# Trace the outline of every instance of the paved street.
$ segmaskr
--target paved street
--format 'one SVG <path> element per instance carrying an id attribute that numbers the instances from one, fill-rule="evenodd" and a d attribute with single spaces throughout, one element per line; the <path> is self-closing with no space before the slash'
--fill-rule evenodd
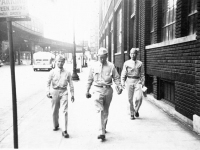
<path id="1" fill-rule="evenodd" d="M 65 149 L 139 149 L 164 150 L 162 149 L 171 150 L 186 150 L 190 149 L 195 150 L 199 150 L 200 144 L 200 136 L 193 132 L 189 128 L 173 118 L 151 103 L 148 99 L 153 98 L 148 94 L 148 98 L 144 100 L 140 112 L 140 118 L 134 120 L 130 120 L 128 115 L 127 108 L 126 92 L 124 90 L 121 95 L 117 95 L 115 91 L 111 105 L 109 119 L 107 127 L 106 141 L 102 142 L 97 139 L 97 118 L 95 113 L 92 99 L 86 99 L 85 96 L 86 75 L 87 77 L 88 68 L 84 68 L 82 73 L 79 73 L 80 81 L 74 82 L 75 88 L 75 102 L 73 103 L 69 102 L 69 127 L 68 131 L 70 135 L 70 139 L 66 139 L 61 136 L 61 130 L 55 132 L 52 130 L 51 105 L 50 99 L 46 98 L 44 95 L 44 90 L 40 90 L 41 94 L 38 95 L 38 101 L 37 105 L 23 116 L 23 118 L 19 126 L 19 148 L 24 148 L 33 149 L 37 148 Z M 0 148 L 13 148 L 13 135 L 11 131 L 0 143 Z M 42 83 L 45 80 L 41 80 Z"/>
<path id="2" fill-rule="evenodd" d="M 26 114 L 30 111 L 45 97 L 44 93 L 45 89 L 45 81 L 48 73 L 47 71 L 35 72 L 33 70 L 31 65 L 23 65 L 19 66 L 17 64 L 15 68 L 16 84 L 17 105 L 18 107 L 18 123 L 22 123 L 21 122 Z M 0 98 L 0 143 L 3 138 L 9 134 L 10 130 L 12 131 L 13 118 L 12 114 L 12 101 L 11 80 L 10 66 L 6 65 L 0 68 L 0 84 L 1 82 L 0 91 L 1 91 Z"/>

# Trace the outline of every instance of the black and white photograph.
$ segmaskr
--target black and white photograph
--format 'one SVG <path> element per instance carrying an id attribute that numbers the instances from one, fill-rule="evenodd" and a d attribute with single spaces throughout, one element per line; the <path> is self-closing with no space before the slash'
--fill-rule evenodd
<path id="1" fill-rule="evenodd" d="M 80 150 L 200 150 L 200 0 L 0 0 L 0 149 L 57 149 Z"/>

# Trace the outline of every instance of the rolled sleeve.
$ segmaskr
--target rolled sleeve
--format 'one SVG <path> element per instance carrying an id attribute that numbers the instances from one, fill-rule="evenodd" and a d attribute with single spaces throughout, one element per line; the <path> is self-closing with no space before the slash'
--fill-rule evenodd
<path id="1" fill-rule="evenodd" d="M 126 67 L 126 63 L 124 63 L 123 68 L 121 74 L 121 83 L 124 84 L 125 82 L 126 77 L 127 73 Z"/>
<path id="2" fill-rule="evenodd" d="M 115 67 L 114 66 L 113 73 L 113 80 L 116 85 L 121 86 L 121 84 L 120 77 Z"/>
<path id="3" fill-rule="evenodd" d="M 89 93 L 89 91 L 94 80 L 93 75 L 93 68 L 91 66 L 89 73 L 87 83 L 87 90 Z"/>
<path id="4" fill-rule="evenodd" d="M 74 87 L 72 79 L 72 76 L 70 72 L 68 74 L 68 81 L 70 89 L 71 95 L 72 96 L 74 96 Z"/>
<path id="5" fill-rule="evenodd" d="M 145 82 L 144 67 L 143 64 L 142 63 L 141 70 L 141 74 L 140 79 L 143 86 Z"/>
<path id="6" fill-rule="evenodd" d="M 52 80 L 52 77 L 53 71 L 51 70 L 48 77 L 47 82 L 46 92 L 47 94 L 50 93 L 50 89 Z"/>

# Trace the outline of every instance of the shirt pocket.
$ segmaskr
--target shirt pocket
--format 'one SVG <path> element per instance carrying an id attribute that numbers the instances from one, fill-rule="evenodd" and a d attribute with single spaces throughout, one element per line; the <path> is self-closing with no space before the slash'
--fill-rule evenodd
<path id="1" fill-rule="evenodd" d="M 112 70 L 109 71 L 104 73 L 105 80 L 106 82 L 110 82 L 112 79 Z"/>
<path id="2" fill-rule="evenodd" d="M 129 74 L 133 72 L 134 68 L 133 68 L 129 66 L 127 66 L 127 73 L 129 73 Z"/>
<path id="3" fill-rule="evenodd" d="M 59 79 L 59 77 L 55 75 L 54 75 L 52 79 L 52 83 L 55 84 L 57 84 Z"/>
<path id="4" fill-rule="evenodd" d="M 136 66 L 135 70 L 135 74 L 139 76 L 141 71 L 141 66 Z"/>
<path id="5" fill-rule="evenodd" d="M 100 72 L 98 70 L 94 70 L 93 75 L 94 81 L 95 81 L 99 80 Z"/>
<path id="6" fill-rule="evenodd" d="M 60 82 L 62 83 L 60 83 L 62 87 L 67 87 L 68 83 L 68 76 L 67 75 L 63 78 L 61 78 Z"/>

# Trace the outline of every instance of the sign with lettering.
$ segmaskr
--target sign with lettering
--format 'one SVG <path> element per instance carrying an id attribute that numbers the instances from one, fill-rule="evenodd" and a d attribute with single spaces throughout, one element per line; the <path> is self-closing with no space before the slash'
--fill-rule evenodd
<path id="1" fill-rule="evenodd" d="M 28 16 L 27 1 L 28 0 L 0 0 L 0 15 L 1 19 L 3 17 L 26 17 Z"/>

